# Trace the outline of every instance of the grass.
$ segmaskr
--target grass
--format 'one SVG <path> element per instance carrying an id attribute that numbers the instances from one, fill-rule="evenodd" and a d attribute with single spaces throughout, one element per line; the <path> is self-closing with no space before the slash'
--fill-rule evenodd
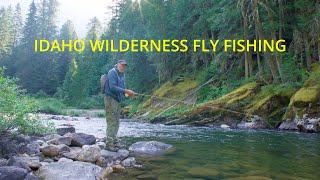
<path id="1" fill-rule="evenodd" d="M 63 110 L 67 108 L 67 106 L 60 100 L 53 98 L 39 98 L 41 99 L 37 99 L 37 103 L 39 107 L 38 112 L 50 114 L 59 114 L 64 115 L 67 113 Z"/>

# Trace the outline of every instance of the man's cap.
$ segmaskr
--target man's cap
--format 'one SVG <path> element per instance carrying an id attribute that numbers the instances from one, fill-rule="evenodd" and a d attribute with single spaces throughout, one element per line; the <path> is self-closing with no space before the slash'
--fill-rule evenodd
<path id="1" fill-rule="evenodd" d="M 127 65 L 127 62 L 125 60 L 121 59 L 122 60 L 118 60 L 118 64 L 123 64 Z"/>

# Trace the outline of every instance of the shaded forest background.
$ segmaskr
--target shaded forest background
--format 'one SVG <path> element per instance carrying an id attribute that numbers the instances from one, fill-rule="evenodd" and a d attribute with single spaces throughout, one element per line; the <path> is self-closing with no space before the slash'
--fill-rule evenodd
<path id="1" fill-rule="evenodd" d="M 204 102 L 220 96 L 247 82 L 256 81 L 266 84 L 279 84 L 290 87 L 299 88 L 307 77 L 313 63 L 320 63 L 320 0 L 196 0 L 143 0 L 139 1 L 123 0 L 117 0 L 112 9 L 112 17 L 109 24 L 104 24 L 94 17 L 88 23 L 86 40 L 105 39 L 186 39 L 190 40 L 197 39 L 262 39 L 286 39 L 288 52 L 279 54 L 275 53 L 227 53 L 220 50 L 216 53 L 136 53 L 132 52 L 124 53 L 93 53 L 89 50 L 82 53 L 70 52 L 35 53 L 33 49 L 35 39 L 66 40 L 78 38 L 72 22 L 68 20 L 59 28 L 56 21 L 59 5 L 57 0 L 43 0 L 38 3 L 31 2 L 26 19 L 22 19 L 21 9 L 19 3 L 14 7 L 0 8 L 0 64 L 4 69 L 4 75 L 17 78 L 17 83 L 32 96 L 39 97 L 52 97 L 60 100 L 69 106 L 84 108 L 103 107 L 103 102 L 99 82 L 100 76 L 115 64 L 117 60 L 121 58 L 126 59 L 129 64 L 127 74 L 127 86 L 138 92 L 150 93 L 154 89 L 167 81 L 182 77 L 191 77 L 195 79 L 201 84 L 212 78 L 216 79 L 214 84 L 210 84 L 199 91 L 198 96 L 198 102 Z M 133 101 L 141 101 L 140 97 Z"/>

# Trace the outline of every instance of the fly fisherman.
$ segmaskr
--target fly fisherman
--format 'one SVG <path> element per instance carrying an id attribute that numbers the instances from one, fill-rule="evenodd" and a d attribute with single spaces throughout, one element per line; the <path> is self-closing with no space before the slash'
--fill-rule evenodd
<path id="1" fill-rule="evenodd" d="M 120 112 L 121 108 L 120 104 L 124 99 L 125 95 L 132 98 L 135 96 L 135 92 L 131 90 L 125 88 L 125 78 L 124 73 L 126 69 L 127 64 L 125 60 L 119 60 L 117 64 L 113 68 L 109 70 L 107 76 L 107 80 L 105 84 L 105 96 L 104 98 L 106 114 L 107 127 L 106 132 L 106 141 L 107 149 L 113 151 L 117 151 L 120 147 L 120 143 L 118 137 L 117 139 L 117 134 L 119 127 Z"/>

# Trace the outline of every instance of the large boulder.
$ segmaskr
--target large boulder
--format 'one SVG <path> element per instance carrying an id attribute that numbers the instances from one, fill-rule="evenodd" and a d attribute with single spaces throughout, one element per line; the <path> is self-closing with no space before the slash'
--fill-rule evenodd
<path id="1" fill-rule="evenodd" d="M 116 152 L 105 150 L 101 150 L 101 156 L 105 158 L 108 161 L 114 161 L 118 160 L 121 161 L 129 156 L 129 151 L 125 149 L 120 149 Z"/>
<path id="2" fill-rule="evenodd" d="M 27 170 L 19 167 L 11 166 L 2 166 L 4 167 L 0 167 L 0 180 L 23 180 L 26 176 L 28 172 Z"/>
<path id="3" fill-rule="evenodd" d="M 100 147 L 97 145 L 84 145 L 82 148 L 82 149 L 77 158 L 79 161 L 95 163 L 100 157 L 101 155 L 100 151 L 101 151 Z"/>
<path id="4" fill-rule="evenodd" d="M 92 145 L 96 143 L 96 139 L 95 136 L 82 133 L 68 133 L 63 136 L 65 137 L 71 137 L 71 139 L 72 137 L 71 146 L 76 146 L 81 147 L 85 145 Z"/>
<path id="5" fill-rule="evenodd" d="M 170 150 L 173 149 L 173 146 L 169 144 L 166 144 L 162 142 L 154 141 L 140 141 L 133 144 L 129 147 L 129 151 L 135 155 L 142 156 L 154 156 L 161 155 Z"/>
<path id="6" fill-rule="evenodd" d="M 89 163 L 77 161 L 73 161 L 75 162 L 54 162 L 40 168 L 38 172 L 38 176 L 42 179 L 51 180 L 80 180 L 78 179 L 85 180 L 94 180 L 99 179 L 104 172 L 102 168 L 96 165 Z"/>
<path id="7" fill-rule="evenodd" d="M 35 170 L 39 169 L 41 165 L 40 162 L 39 157 L 21 156 L 12 156 L 8 161 L 7 165 L 10 166 L 14 166 L 18 167 L 23 168 L 29 171 L 34 170 Z"/>
<path id="8" fill-rule="evenodd" d="M 48 145 L 46 146 L 45 146 L 40 149 L 43 155 L 50 157 L 54 157 L 59 155 L 59 147 L 55 145 Z"/>

